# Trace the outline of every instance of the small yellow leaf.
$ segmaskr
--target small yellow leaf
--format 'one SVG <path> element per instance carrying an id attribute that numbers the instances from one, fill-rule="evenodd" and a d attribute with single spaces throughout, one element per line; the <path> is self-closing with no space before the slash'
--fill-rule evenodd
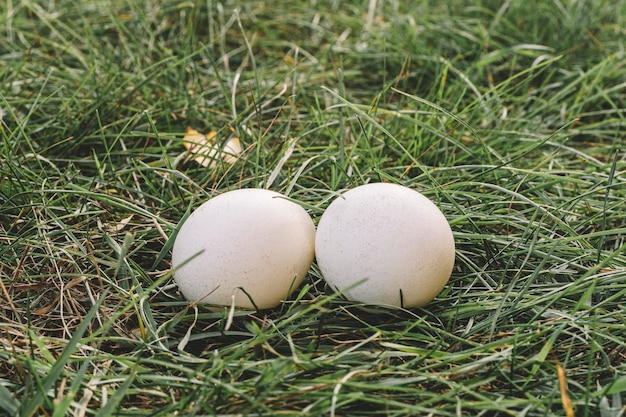
<path id="1" fill-rule="evenodd" d="M 183 139 L 183 144 L 187 150 L 191 151 L 198 145 L 203 146 L 201 145 L 206 145 L 208 140 L 213 138 L 215 134 L 213 131 L 209 133 L 210 138 L 207 138 L 207 135 L 202 134 L 196 130 L 190 127 L 186 127 L 186 133 Z"/>
<path id="2" fill-rule="evenodd" d="M 567 417 L 574 417 L 575 415 L 574 409 L 570 398 L 568 394 L 567 387 L 567 381 L 564 369 L 558 361 L 556 364 L 557 369 L 557 373 L 562 404 Z"/>
<path id="3" fill-rule="evenodd" d="M 223 157 L 224 161 L 231 164 L 235 162 L 240 154 L 241 154 L 242 150 L 239 138 L 233 137 L 227 142 L 224 148 L 224 153 Z"/>
<path id="4" fill-rule="evenodd" d="M 187 126 L 185 135 L 183 138 L 183 144 L 188 151 L 194 158 L 196 162 L 205 167 L 214 168 L 219 157 L 226 163 L 234 163 L 242 152 L 240 141 L 237 137 L 230 138 L 221 150 L 220 145 L 216 143 L 216 132 L 212 131 L 205 135 Z"/>

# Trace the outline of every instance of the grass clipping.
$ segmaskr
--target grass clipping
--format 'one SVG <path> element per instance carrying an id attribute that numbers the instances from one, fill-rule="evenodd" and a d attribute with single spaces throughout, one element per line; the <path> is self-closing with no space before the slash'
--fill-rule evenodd
<path id="1" fill-rule="evenodd" d="M 223 147 L 216 143 L 216 131 L 211 131 L 205 135 L 190 127 L 187 127 L 185 135 L 183 138 L 183 144 L 195 161 L 205 167 L 212 168 L 216 166 L 220 159 L 224 162 L 230 164 L 235 163 L 242 151 L 239 138 L 233 137 L 228 140 Z"/>

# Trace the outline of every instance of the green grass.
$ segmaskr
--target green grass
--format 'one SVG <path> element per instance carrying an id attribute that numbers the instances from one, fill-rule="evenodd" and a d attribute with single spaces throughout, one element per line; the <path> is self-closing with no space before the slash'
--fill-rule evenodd
<path id="1" fill-rule="evenodd" d="M 561 366 L 576 416 L 622 417 L 626 398 L 626 176 L 626 55 L 626 5 L 621 1 L 424 1 L 240 1 L 28 1 L 0 3 L 0 327 L 0 414 L 23 416 L 190 415 L 411 416 L 565 416 L 557 371 Z M 426 308 L 413 310 L 364 309 L 329 292 L 315 263 L 303 287 L 277 309 L 248 314 L 189 306 L 175 288 L 170 269 L 171 239 L 185 214 L 211 196 L 241 187 L 261 187 L 283 192 L 300 202 L 316 221 L 337 192 L 372 181 L 389 181 L 418 189 L 439 205 L 453 227 L 457 248 L 456 268 L 447 288 Z M 186 125 L 205 132 L 215 130 L 222 141 L 238 135 L 245 150 L 237 163 L 206 170 L 187 157 L 182 141 Z"/>

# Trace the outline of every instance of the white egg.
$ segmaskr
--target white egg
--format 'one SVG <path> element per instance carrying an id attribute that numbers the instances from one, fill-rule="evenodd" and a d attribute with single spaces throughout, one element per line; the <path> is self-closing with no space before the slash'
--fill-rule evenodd
<path id="1" fill-rule="evenodd" d="M 236 307 L 247 309 L 263 309 L 275 307 L 300 285 L 308 272 L 314 256 L 315 227 L 311 218 L 303 208 L 276 192 L 259 189 L 243 189 L 224 193 L 205 202 L 192 213 L 182 226 L 173 245 L 172 260 L 175 281 L 184 297 L 189 301 L 217 305 L 231 305 L 233 298 Z"/>
<path id="2" fill-rule="evenodd" d="M 445 217 L 435 204 L 418 192 L 400 185 L 385 183 L 373 183 L 354 188 L 335 199 L 324 212 L 318 224 L 315 246 L 317 263 L 323 276 L 329 285 L 351 300 L 369 304 L 388 305 L 407 308 L 423 306 L 436 297 L 444 288 L 450 277 L 454 266 L 455 250 L 453 234 Z"/>

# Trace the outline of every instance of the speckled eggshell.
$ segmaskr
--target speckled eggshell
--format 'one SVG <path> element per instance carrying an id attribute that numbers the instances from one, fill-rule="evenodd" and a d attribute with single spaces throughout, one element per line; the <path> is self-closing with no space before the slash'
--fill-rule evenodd
<path id="1" fill-rule="evenodd" d="M 324 212 L 318 224 L 315 246 L 317 263 L 324 278 L 330 286 L 352 300 L 368 304 L 387 305 L 409 308 L 423 306 L 435 298 L 445 286 L 451 276 L 455 259 L 455 249 L 452 231 L 444 215 L 434 203 L 420 193 L 407 187 L 388 183 L 373 183 L 357 187 L 336 198 Z"/>
<path id="2" fill-rule="evenodd" d="M 263 309 L 275 307 L 300 285 L 308 272 L 314 256 L 315 229 L 312 219 L 302 207 L 276 192 L 259 189 L 242 189 L 224 193 L 207 201 L 198 207 L 183 224 L 175 240 L 172 253 L 172 266 L 174 270 L 174 278 L 183 296 L 189 301 L 215 305 L 231 305 L 233 295 L 235 306 L 244 309 Z"/>

